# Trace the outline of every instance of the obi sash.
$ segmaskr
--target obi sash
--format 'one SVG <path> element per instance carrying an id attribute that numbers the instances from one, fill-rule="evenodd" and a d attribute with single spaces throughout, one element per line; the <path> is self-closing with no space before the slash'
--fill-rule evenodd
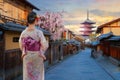
<path id="1" fill-rule="evenodd" d="M 26 37 L 22 39 L 22 41 L 25 52 L 28 51 L 40 51 L 40 41 L 36 41 L 36 40 L 30 37 Z"/>

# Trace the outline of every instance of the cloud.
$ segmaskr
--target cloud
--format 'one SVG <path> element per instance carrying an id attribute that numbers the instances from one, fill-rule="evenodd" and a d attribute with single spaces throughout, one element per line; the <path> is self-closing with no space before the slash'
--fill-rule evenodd
<path id="1" fill-rule="evenodd" d="M 104 2 L 108 0 L 106 0 L 94 0 L 97 2 Z"/>
<path id="2" fill-rule="evenodd" d="M 117 18 L 118 17 L 110 16 L 103 16 L 105 17 L 99 16 L 95 16 L 94 14 L 94 18 L 91 19 L 96 22 L 96 26 L 98 26 L 105 23 L 113 20 Z"/>
<path id="3" fill-rule="evenodd" d="M 96 9 L 95 10 L 91 10 L 90 13 L 91 13 L 98 16 L 104 16 L 102 17 L 106 16 L 109 16 L 120 17 L 120 12 L 113 12 L 107 11 Z"/>
<path id="4" fill-rule="evenodd" d="M 98 26 L 99 25 L 100 25 L 107 22 L 117 18 L 120 17 L 120 8 L 119 10 L 120 6 L 120 0 L 28 0 L 32 3 L 41 9 L 40 14 L 45 12 L 48 11 L 52 11 L 56 12 L 60 11 L 64 11 L 63 15 L 63 19 L 65 24 L 65 26 L 76 33 L 80 34 L 79 33 L 79 26 L 81 26 L 80 23 L 84 21 L 86 18 L 87 9 L 90 10 L 90 18 L 91 20 L 96 22 Z"/>
<path id="5" fill-rule="evenodd" d="M 79 30 L 80 32 L 80 25 L 65 25 L 65 29 L 66 28 L 72 31 L 76 34 L 80 34 Z"/>
<path id="6" fill-rule="evenodd" d="M 65 24 L 72 24 L 70 25 L 74 24 L 72 25 L 79 24 L 84 21 L 87 17 L 87 11 L 86 11 L 79 9 L 80 10 L 76 9 L 71 12 L 66 13 L 68 14 L 64 14 L 63 20 L 65 21 Z"/>

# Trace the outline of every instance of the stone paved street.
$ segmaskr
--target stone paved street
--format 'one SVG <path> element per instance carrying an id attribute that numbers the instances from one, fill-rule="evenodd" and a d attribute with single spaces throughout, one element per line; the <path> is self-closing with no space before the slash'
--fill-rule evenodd
<path id="1" fill-rule="evenodd" d="M 46 75 L 46 79 L 44 80 L 115 80 L 112 76 L 97 63 L 97 61 L 96 61 L 90 57 L 90 49 L 85 49 L 87 50 L 82 51 L 78 54 L 74 55 L 74 56 L 69 58 L 63 62 L 59 64 L 55 67 L 52 69 L 48 71 L 47 71 Z"/>
<path id="2" fill-rule="evenodd" d="M 120 80 L 120 67 L 114 64 L 116 63 L 114 62 L 109 58 L 105 56 L 104 57 L 102 56 L 97 59 L 96 60 L 98 64 L 99 62 L 99 65 L 103 67 L 115 80 Z"/>

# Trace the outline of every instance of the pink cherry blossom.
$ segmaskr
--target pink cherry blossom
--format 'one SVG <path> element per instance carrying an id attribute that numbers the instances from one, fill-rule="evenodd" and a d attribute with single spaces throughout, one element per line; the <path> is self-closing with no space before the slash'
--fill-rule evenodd
<path id="1" fill-rule="evenodd" d="M 39 21 L 39 23 L 40 27 L 45 29 L 49 31 L 51 33 L 51 37 L 53 40 L 57 40 L 61 39 L 61 36 L 62 34 L 65 30 L 62 18 L 62 14 L 58 12 L 57 13 L 53 12 L 47 12 L 43 15 L 45 16 L 41 16 L 41 21 Z"/>

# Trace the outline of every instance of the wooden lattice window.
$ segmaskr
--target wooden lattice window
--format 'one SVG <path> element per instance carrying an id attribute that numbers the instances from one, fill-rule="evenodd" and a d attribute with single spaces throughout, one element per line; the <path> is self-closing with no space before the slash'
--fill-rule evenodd
<path id="1" fill-rule="evenodd" d="M 13 37 L 13 42 L 19 42 L 19 37 Z"/>

